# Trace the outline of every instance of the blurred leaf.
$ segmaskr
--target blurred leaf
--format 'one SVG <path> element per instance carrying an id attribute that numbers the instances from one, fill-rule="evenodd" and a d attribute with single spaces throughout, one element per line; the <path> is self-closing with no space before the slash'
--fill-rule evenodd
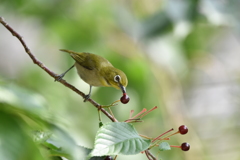
<path id="1" fill-rule="evenodd" d="M 147 38 L 153 37 L 155 36 L 159 36 L 161 34 L 165 33 L 166 31 L 170 31 L 172 28 L 172 23 L 167 14 L 163 13 L 164 12 L 160 12 L 152 16 L 147 18 L 142 24 L 141 27 L 141 31 L 142 37 Z"/>
<path id="2" fill-rule="evenodd" d="M 174 22 L 179 21 L 194 21 L 198 19 L 199 13 L 198 7 L 199 3 L 199 0 L 191 0 L 181 1 L 169 0 L 167 3 L 166 7 L 166 11 L 168 15 Z"/>
<path id="3" fill-rule="evenodd" d="M 5 160 L 24 160 L 28 159 L 41 160 L 46 160 L 46 156 L 45 159 L 41 154 L 37 146 L 28 134 L 29 129 L 25 122 L 19 116 L 9 113 L 5 110 L 2 108 L 9 107 L 11 106 L 0 104 L 1 105 L 0 110 L 0 159 Z"/>
<path id="4" fill-rule="evenodd" d="M 46 142 L 51 136 L 53 134 L 49 132 L 38 131 L 34 131 L 33 136 L 34 141 L 40 143 Z"/>
<path id="5" fill-rule="evenodd" d="M 94 148 L 90 155 L 93 156 L 113 155 L 120 154 L 130 155 L 137 154 L 144 150 L 148 148 L 150 144 L 150 140 L 145 140 L 140 137 L 137 132 L 134 128 L 132 124 L 130 124 L 122 122 L 111 122 L 113 123 L 108 123 L 102 126 L 98 131 L 96 136 Z"/>
<path id="6" fill-rule="evenodd" d="M 50 149 L 51 154 L 59 156 L 61 156 L 72 159 L 81 160 L 85 160 L 90 151 L 91 150 L 87 148 L 82 146 L 77 145 L 69 133 L 57 126 L 53 124 L 52 129 L 52 136 L 48 139 L 47 143 L 49 143 L 53 145 L 55 147 L 51 147 L 50 145 L 51 151 Z"/>
<path id="7" fill-rule="evenodd" d="M 194 21 L 196 21 L 200 15 L 199 13 L 199 9 L 198 9 L 200 5 L 200 0 L 188 0 L 189 5 L 188 3 L 187 15 L 189 19 L 189 20 Z"/>
<path id="8" fill-rule="evenodd" d="M 189 34 L 185 39 L 183 42 L 183 47 L 185 48 L 185 52 L 184 52 L 189 59 L 190 59 L 198 55 L 208 54 L 209 47 L 211 40 L 211 39 L 214 35 L 214 34 L 218 32 L 218 29 L 212 25 L 204 24 L 206 21 L 204 20 L 202 21 L 194 24 L 194 25 L 191 32 Z"/>
<path id="9" fill-rule="evenodd" d="M 14 160 L 16 159 L 20 160 L 25 159 L 32 159 L 36 160 L 45 159 L 44 156 L 49 157 L 55 157 L 54 160 L 58 157 L 64 157 L 68 158 L 70 157 L 69 153 L 71 153 L 75 156 L 73 153 L 76 152 L 75 148 L 77 148 L 75 144 L 68 134 L 62 130 L 54 124 L 41 116 L 41 112 L 42 113 L 46 112 L 44 106 L 46 106 L 44 99 L 39 95 L 26 89 L 24 89 L 16 85 L 10 84 L 5 84 L 0 87 L 0 129 L 0 159 Z M 52 138 L 53 134 L 56 138 L 58 143 L 67 148 L 63 150 L 62 149 L 47 141 Z M 47 130 L 50 128 L 54 131 L 52 132 L 48 131 L 44 132 L 39 130 Z M 30 137 L 29 133 L 33 133 Z M 45 149 L 41 147 L 44 145 Z M 1 154 L 2 151 L 5 154 Z M 42 157 L 41 153 L 44 153 Z"/>
<path id="10" fill-rule="evenodd" d="M 84 153 L 84 157 L 83 155 L 82 160 L 86 160 L 87 157 L 92 150 L 92 149 L 81 146 L 78 146 L 80 152 Z M 102 157 L 97 156 L 96 157 L 92 157 L 88 160 L 105 160 L 106 156 L 100 156 Z"/>
<path id="11" fill-rule="evenodd" d="M 66 152 L 60 149 L 54 149 L 50 148 L 49 150 L 50 156 L 55 157 L 63 157 L 67 159 L 72 159 L 70 155 Z"/>
<path id="12" fill-rule="evenodd" d="M 44 98 L 40 95 L 32 92 L 26 89 L 24 89 L 16 85 L 12 84 L 6 84 L 4 85 L 0 85 L 0 102 L 2 103 L 6 103 L 15 107 L 26 110 L 26 111 L 30 111 L 35 113 L 40 114 L 44 111 L 46 104 L 46 102 Z"/>

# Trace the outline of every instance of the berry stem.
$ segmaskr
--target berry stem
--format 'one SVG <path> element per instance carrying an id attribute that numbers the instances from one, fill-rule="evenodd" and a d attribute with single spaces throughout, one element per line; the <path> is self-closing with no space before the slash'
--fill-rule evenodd
<path id="1" fill-rule="evenodd" d="M 130 119 L 135 119 L 141 115 L 148 110 L 145 108 L 143 110 L 133 117 Z"/>
<path id="2" fill-rule="evenodd" d="M 174 133 L 164 138 L 168 138 L 176 134 L 181 133 L 178 131 Z"/>
<path id="3" fill-rule="evenodd" d="M 157 140 L 162 136 L 174 130 L 173 128 L 163 133 L 151 141 L 153 142 Z M 166 138 L 170 137 L 168 136 L 166 137 L 164 138 Z"/>
<path id="4" fill-rule="evenodd" d="M 134 110 L 132 110 L 131 109 L 129 118 L 130 120 L 134 112 Z"/>
<path id="5" fill-rule="evenodd" d="M 152 111 L 158 108 L 157 107 L 156 105 L 155 107 L 154 107 L 142 115 L 141 116 L 140 118 L 144 117 L 146 115 Z"/>
<path id="6" fill-rule="evenodd" d="M 141 134 L 138 135 L 141 136 L 143 138 L 152 140 L 155 139 Z M 158 138 L 158 140 L 170 140 L 170 138 Z"/>
<path id="7" fill-rule="evenodd" d="M 130 119 L 123 121 L 127 123 L 142 122 L 140 119 L 141 118 L 136 118 L 138 119 Z"/>
<path id="8" fill-rule="evenodd" d="M 170 147 L 177 148 L 181 148 L 181 146 L 171 145 L 170 146 Z"/>
<path id="9" fill-rule="evenodd" d="M 138 135 L 146 139 L 154 139 L 141 134 Z"/>

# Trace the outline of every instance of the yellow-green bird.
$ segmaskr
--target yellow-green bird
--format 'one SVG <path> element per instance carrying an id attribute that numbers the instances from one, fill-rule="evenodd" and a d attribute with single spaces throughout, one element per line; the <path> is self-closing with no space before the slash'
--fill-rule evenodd
<path id="1" fill-rule="evenodd" d="M 84 102 L 90 98 L 92 86 L 98 86 L 113 87 L 117 89 L 121 89 L 123 93 L 123 95 L 121 98 L 121 102 L 124 103 L 128 103 L 129 99 L 129 98 L 126 93 L 126 87 L 128 83 L 128 81 L 127 77 L 124 72 L 114 67 L 109 61 L 102 57 L 101 56 L 90 53 L 82 52 L 76 52 L 64 49 L 60 49 L 60 51 L 63 51 L 69 53 L 71 57 L 75 60 L 75 64 L 71 67 L 65 72 L 57 77 L 56 80 L 59 80 L 63 78 L 65 74 L 75 66 L 77 69 L 77 71 L 82 80 L 83 80 L 90 85 L 90 90 L 88 95 L 86 95 Z"/>

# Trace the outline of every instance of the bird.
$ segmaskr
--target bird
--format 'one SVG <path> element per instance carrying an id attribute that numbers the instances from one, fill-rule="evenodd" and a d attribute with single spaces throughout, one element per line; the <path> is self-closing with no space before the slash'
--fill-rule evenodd
<path id="1" fill-rule="evenodd" d="M 126 74 L 122 71 L 116 68 L 106 59 L 98 55 L 92 53 L 84 52 L 76 52 L 69 50 L 64 49 L 60 49 L 60 51 L 62 51 L 70 54 L 70 55 L 75 61 L 74 65 L 72 66 L 67 70 L 63 73 L 57 76 L 55 80 L 59 81 L 60 80 L 64 77 L 66 73 L 74 67 L 76 67 L 77 71 L 78 74 L 83 81 L 90 85 L 90 89 L 88 94 L 84 97 L 84 102 L 85 102 L 90 98 L 92 89 L 92 86 L 100 87 L 104 86 L 105 87 L 111 87 L 122 90 L 123 96 L 121 99 L 122 103 L 128 103 L 129 99 L 129 98 L 126 93 L 126 88 L 128 84 L 128 80 Z"/>

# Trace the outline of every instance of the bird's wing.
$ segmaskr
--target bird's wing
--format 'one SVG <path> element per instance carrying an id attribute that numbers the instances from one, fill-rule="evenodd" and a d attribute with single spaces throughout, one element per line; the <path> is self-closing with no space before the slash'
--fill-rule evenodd
<path id="1" fill-rule="evenodd" d="M 80 64 L 81 66 L 87 69 L 92 70 L 95 68 L 96 68 L 96 62 L 94 62 L 94 60 L 90 57 L 90 53 L 88 53 L 82 52 L 84 53 L 77 54 L 71 53 L 70 55 L 75 59 L 76 63 Z"/>
<path id="2" fill-rule="evenodd" d="M 62 49 L 59 50 L 69 53 L 74 60 L 75 58 L 76 63 L 77 63 L 83 67 L 90 70 L 97 69 L 97 70 L 103 67 L 112 66 L 112 65 L 109 61 L 102 57 L 94 54 L 84 52 L 80 52 L 80 53 L 68 50 Z"/>

